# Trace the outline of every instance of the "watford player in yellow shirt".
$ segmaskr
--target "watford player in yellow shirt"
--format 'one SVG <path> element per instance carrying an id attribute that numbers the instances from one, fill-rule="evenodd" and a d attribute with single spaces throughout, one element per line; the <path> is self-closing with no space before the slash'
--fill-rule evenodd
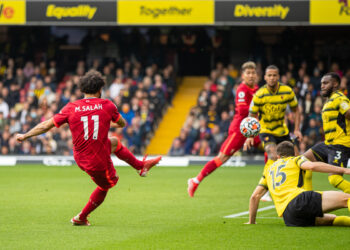
<path id="1" fill-rule="evenodd" d="M 304 155 L 312 161 L 321 161 L 339 167 L 346 168 L 348 164 L 348 160 L 350 157 L 350 100 L 339 90 L 340 84 L 340 78 L 338 74 L 332 72 L 323 76 L 321 80 L 321 92 L 322 96 L 328 98 L 327 102 L 324 105 L 322 112 L 323 128 L 325 136 L 325 141 L 317 144 L 307 151 Z M 346 180 L 340 174 L 330 174 L 328 178 L 330 183 L 335 187 L 347 193 L 350 193 L 350 182 Z"/>
<path id="2" fill-rule="evenodd" d="M 268 157 L 268 161 L 266 163 L 265 168 L 272 164 L 277 159 L 276 150 L 276 145 L 283 141 L 292 141 L 285 119 L 286 112 L 288 107 L 294 114 L 295 127 L 294 134 L 300 141 L 302 139 L 302 135 L 300 131 L 300 113 L 298 107 L 298 102 L 292 89 L 288 86 L 284 85 L 279 82 L 280 75 L 279 74 L 279 70 L 275 65 L 271 65 L 266 68 L 264 78 L 267 83 L 256 92 L 250 104 L 249 115 L 254 117 L 259 118 L 261 126 L 259 137 L 263 144 L 264 149 Z M 245 148 L 249 148 L 253 146 L 254 138 L 248 138 L 246 141 Z M 269 196 L 265 195 L 263 199 L 268 201 Z"/>
<path id="3" fill-rule="evenodd" d="M 350 194 L 336 191 L 327 191 L 321 192 L 307 191 L 304 187 L 305 170 L 327 173 L 350 174 L 350 169 L 337 167 L 321 162 L 312 162 L 303 156 L 295 156 L 293 143 L 285 141 L 277 145 L 277 154 L 278 160 L 271 165 L 265 168 L 263 176 L 250 199 L 249 210 L 249 221 L 247 224 L 256 224 L 256 215 L 260 198 L 269 190 L 275 205 L 278 216 L 283 217 L 284 221 L 287 226 L 310 226 L 321 225 L 350 226 L 350 217 L 346 216 L 338 216 L 331 214 L 323 214 L 335 210 L 342 208 L 349 208 L 350 202 Z"/>
<path id="4" fill-rule="evenodd" d="M 279 70 L 275 65 L 271 65 L 266 68 L 264 78 L 266 82 L 266 85 L 260 88 L 255 94 L 250 105 L 249 116 L 260 118 L 261 130 L 259 135 L 269 159 L 266 165 L 269 165 L 276 160 L 276 144 L 286 140 L 291 141 L 288 128 L 285 119 L 286 110 L 288 106 L 294 114 L 295 120 L 295 126 L 294 135 L 299 139 L 303 138 L 300 129 L 300 114 L 297 100 L 293 91 L 290 87 L 279 83 Z M 250 148 L 253 144 L 255 138 L 248 138 L 246 141 L 247 147 Z"/>

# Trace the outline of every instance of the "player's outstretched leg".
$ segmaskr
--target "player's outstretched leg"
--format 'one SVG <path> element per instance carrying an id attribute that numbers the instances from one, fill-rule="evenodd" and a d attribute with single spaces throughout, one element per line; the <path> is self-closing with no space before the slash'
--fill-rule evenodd
<path id="1" fill-rule="evenodd" d="M 79 225 L 86 226 L 90 226 L 90 224 L 88 220 L 87 221 L 87 216 L 93 211 L 101 204 L 102 204 L 107 194 L 108 190 L 103 190 L 102 188 L 98 187 L 92 193 L 88 202 L 80 213 L 76 216 L 71 219 L 72 224 L 77 226 Z"/>
<path id="2" fill-rule="evenodd" d="M 110 139 L 112 152 L 120 159 L 126 162 L 131 166 L 136 169 L 141 177 L 145 177 L 150 169 L 157 164 L 158 164 L 162 157 L 160 156 L 157 157 L 153 159 L 147 160 L 146 159 L 147 156 L 144 157 L 142 161 L 138 160 L 120 141 L 117 137 L 112 137 L 108 139 Z"/>
<path id="3" fill-rule="evenodd" d="M 219 155 L 214 158 L 205 165 L 197 176 L 188 180 L 188 186 L 187 190 L 190 197 L 193 197 L 196 190 L 201 181 L 228 160 L 230 156 L 228 156 L 220 152 Z"/>
<path id="4" fill-rule="evenodd" d="M 221 146 L 219 154 L 215 158 L 208 162 L 206 164 L 201 171 L 197 176 L 188 180 L 188 188 L 187 190 L 190 197 L 193 197 L 196 190 L 201 181 L 210 174 L 223 164 L 237 151 L 243 146 L 246 139 L 240 132 L 239 128 L 234 129 L 237 132 L 229 132 L 228 136 Z"/>
<path id="5" fill-rule="evenodd" d="M 137 159 L 121 142 L 118 138 L 114 137 L 110 137 L 109 139 L 111 142 L 111 152 L 112 152 L 120 159 L 126 162 L 131 166 L 137 170 L 141 170 L 143 166 L 143 162 Z"/>
<path id="6" fill-rule="evenodd" d="M 349 212 L 350 210 L 350 194 L 342 193 L 344 192 L 334 191 L 326 191 L 322 193 L 322 208 L 323 212 L 329 212 L 342 208 L 348 208 Z M 331 214 L 324 214 L 324 216 L 322 217 L 317 217 L 316 220 L 316 225 L 325 226 L 323 225 L 344 226 L 350 227 L 350 217 L 348 216 L 338 216 Z"/>

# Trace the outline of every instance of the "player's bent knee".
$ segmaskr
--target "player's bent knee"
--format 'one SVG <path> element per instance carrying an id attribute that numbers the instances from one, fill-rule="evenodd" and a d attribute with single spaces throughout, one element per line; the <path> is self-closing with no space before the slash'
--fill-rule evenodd
<path id="1" fill-rule="evenodd" d="M 110 179 L 108 179 L 108 184 L 103 185 L 102 187 L 100 186 L 98 187 L 102 188 L 101 190 L 105 189 L 105 191 L 107 191 L 116 185 L 119 179 L 119 176 L 116 176 Z"/>
<path id="2" fill-rule="evenodd" d="M 98 189 L 101 189 L 99 190 L 103 191 L 107 192 L 109 189 L 110 188 L 105 188 L 98 186 L 97 185 Z"/>
<path id="3" fill-rule="evenodd" d="M 216 157 L 215 156 L 213 160 L 217 168 L 221 166 L 223 163 L 223 162 L 219 156 Z"/>
<path id="4" fill-rule="evenodd" d="M 111 181 L 110 179 L 110 187 L 108 188 L 111 188 L 115 186 L 118 182 L 119 178 L 120 177 L 116 175 Z"/>
<path id="5" fill-rule="evenodd" d="M 118 139 L 120 138 L 114 137 L 110 137 L 109 139 L 111 143 L 111 150 L 112 154 L 114 152 L 120 151 L 118 150 L 120 149 L 122 145 L 120 140 Z"/>
<path id="6" fill-rule="evenodd" d="M 116 146 L 118 143 L 118 138 L 114 137 L 111 137 L 107 138 L 111 141 L 111 145 L 114 146 Z"/>
<path id="7" fill-rule="evenodd" d="M 227 161 L 231 156 L 225 154 L 220 152 L 218 156 L 214 158 L 216 158 L 219 159 L 221 164 L 219 165 L 221 165 Z"/>

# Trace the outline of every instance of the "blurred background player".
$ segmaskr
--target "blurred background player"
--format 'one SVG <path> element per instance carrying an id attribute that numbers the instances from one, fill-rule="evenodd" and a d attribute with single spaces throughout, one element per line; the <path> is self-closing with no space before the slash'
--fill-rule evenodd
<path id="1" fill-rule="evenodd" d="M 108 133 L 111 122 L 116 123 L 119 127 L 123 127 L 127 124 L 119 113 L 116 106 L 110 101 L 106 99 L 101 99 L 101 91 L 105 81 L 101 74 L 95 70 L 91 70 L 85 76 L 80 79 L 80 89 L 84 94 L 84 99 L 69 103 L 62 108 L 60 112 L 50 119 L 40 123 L 25 134 L 17 134 L 16 140 L 21 142 L 34 136 L 45 133 L 55 126 L 59 127 L 67 122 L 72 133 L 74 149 L 74 158 L 78 166 L 89 175 L 98 187 L 93 191 L 87 204 L 79 214 L 71 219 L 72 225 L 90 225 L 86 217 L 103 202 L 109 189 L 117 184 L 119 178 L 117 175 L 110 156 L 112 151 L 123 160 L 131 164 L 135 168 L 140 171 L 140 176 L 145 176 L 149 169 L 160 161 L 161 157 L 156 158 L 148 161 L 139 161 L 115 138 L 108 139 Z"/>
<path id="2" fill-rule="evenodd" d="M 258 90 L 257 81 L 257 77 L 256 66 L 254 62 L 248 61 L 242 65 L 242 83 L 238 86 L 237 90 L 237 94 L 235 100 L 235 114 L 229 128 L 228 136 L 222 145 L 219 154 L 206 164 L 197 176 L 188 180 L 188 193 L 190 197 L 193 197 L 195 192 L 198 187 L 199 183 L 207 176 L 223 164 L 237 151 L 242 148 L 246 139 L 240 132 L 240 124 L 243 119 L 248 116 L 250 103 L 254 94 Z M 260 143 L 259 137 L 255 137 L 255 139 L 252 137 L 253 145 L 258 146 Z"/>
<path id="3" fill-rule="evenodd" d="M 305 174 L 305 170 L 327 173 L 350 174 L 350 169 L 342 168 L 338 168 L 325 163 L 308 161 L 304 156 L 299 156 L 295 157 L 294 145 L 290 142 L 286 141 L 281 143 L 277 146 L 277 153 L 278 161 L 264 169 L 264 174 L 251 197 L 249 207 L 249 222 L 246 224 L 256 224 L 256 216 L 260 198 L 269 190 L 273 199 L 279 217 L 283 217 L 284 221 L 287 226 L 319 226 L 323 225 L 346 226 L 350 226 L 350 217 L 346 216 L 338 216 L 331 214 L 323 214 L 342 208 L 349 208 L 350 202 L 350 195 L 342 192 L 332 191 L 325 191 L 321 192 L 309 191 L 304 188 Z"/>
<path id="4" fill-rule="evenodd" d="M 328 98 L 327 102 L 323 105 L 322 114 L 323 128 L 325 136 L 325 141 L 317 144 L 307 151 L 304 155 L 311 161 L 321 161 L 326 163 L 344 168 L 347 168 L 349 157 L 350 159 L 350 100 L 339 90 L 341 79 L 337 73 L 332 72 L 323 76 L 321 80 L 321 92 L 322 96 Z M 328 178 L 330 184 L 339 189 L 347 193 L 350 193 L 350 182 L 344 179 L 341 174 L 337 174 L 331 173 Z"/>
<path id="5" fill-rule="evenodd" d="M 300 131 L 300 115 L 298 107 L 298 102 L 292 89 L 288 86 L 279 83 L 279 70 L 275 65 L 271 65 L 266 68 L 264 77 L 266 84 L 257 91 L 252 100 L 249 111 L 249 115 L 260 119 L 261 128 L 260 133 L 260 139 L 263 143 L 263 146 L 268 158 L 265 167 L 270 165 L 277 159 L 276 148 L 277 144 L 283 141 L 291 141 L 288 128 L 285 119 L 286 112 L 288 104 L 293 113 L 295 122 L 294 135 L 300 140 L 302 139 L 302 135 Z M 255 142 L 254 138 L 248 138 L 246 142 L 247 149 L 253 146 Z M 263 198 L 266 200 L 271 200 L 267 195 Z"/>

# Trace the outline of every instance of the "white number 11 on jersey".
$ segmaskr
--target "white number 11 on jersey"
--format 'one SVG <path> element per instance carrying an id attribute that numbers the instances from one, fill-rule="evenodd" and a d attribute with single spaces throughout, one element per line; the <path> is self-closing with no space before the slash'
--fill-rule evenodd
<path id="1" fill-rule="evenodd" d="M 99 116 L 97 115 L 93 115 L 91 118 L 94 122 L 93 139 L 96 140 L 97 140 L 98 136 L 99 126 Z M 83 121 L 84 133 L 84 139 L 87 140 L 88 140 L 89 135 L 88 130 L 88 116 L 82 116 L 81 119 L 82 123 Z"/>

